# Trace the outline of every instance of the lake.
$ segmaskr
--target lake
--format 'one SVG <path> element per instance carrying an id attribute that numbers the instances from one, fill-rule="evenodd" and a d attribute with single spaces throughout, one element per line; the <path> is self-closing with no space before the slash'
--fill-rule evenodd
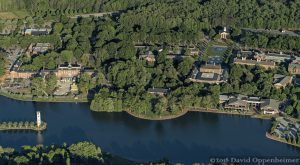
<path id="1" fill-rule="evenodd" d="M 89 110 L 89 104 L 85 103 L 76 104 L 74 103 L 48 103 L 26 102 L 9 99 L 4 97 L 0 97 L 0 121 L 4 121 L 35 120 L 35 111 L 41 111 L 42 120 L 47 122 L 47 130 L 41 134 L 26 131 L 4 132 L 0 132 L 0 145 L 4 147 L 14 147 L 19 148 L 23 145 L 31 145 L 42 144 L 46 145 L 68 143 L 72 143 L 85 140 L 91 141 L 97 145 L 103 150 L 130 159 L 138 161 L 147 161 L 161 159 L 165 157 L 172 162 L 180 162 L 188 164 L 195 162 L 207 162 L 210 157 L 217 156 L 300 156 L 300 150 L 298 148 L 270 140 L 265 137 L 265 133 L 269 128 L 272 123 L 268 120 L 254 119 L 249 117 L 204 113 L 190 112 L 180 118 L 164 121 L 148 121 L 135 118 L 125 113 L 97 113 Z"/>

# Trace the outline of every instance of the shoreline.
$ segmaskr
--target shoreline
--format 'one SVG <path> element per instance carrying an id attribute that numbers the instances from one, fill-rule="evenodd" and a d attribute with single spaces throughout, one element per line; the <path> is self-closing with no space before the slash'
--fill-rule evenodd
<path id="1" fill-rule="evenodd" d="M 266 138 L 267 138 L 274 141 L 280 142 L 285 144 L 292 145 L 292 146 L 300 148 L 300 144 L 296 144 L 288 142 L 277 137 L 270 134 L 271 133 L 266 132 L 266 136 L 265 134 Z"/>
<path id="2" fill-rule="evenodd" d="M 180 117 L 183 116 L 189 112 L 211 113 L 218 114 L 230 115 L 239 116 L 245 116 L 253 118 L 265 120 L 269 120 L 275 116 L 270 116 L 266 115 L 258 114 L 254 111 L 246 112 L 247 113 L 234 112 L 226 111 L 218 109 L 214 109 L 200 108 L 191 107 L 187 109 L 186 109 L 181 112 L 177 114 L 161 116 L 149 117 L 143 115 L 137 114 L 134 113 L 128 110 L 124 110 L 123 112 L 125 112 L 131 116 L 136 118 L 138 119 L 154 121 L 161 121 L 175 119 Z M 49 98 L 43 98 L 43 100 L 33 99 L 25 99 L 15 94 L 11 94 L 5 93 L 0 91 L 0 96 L 6 97 L 12 99 L 20 101 L 29 101 L 44 102 L 48 102 L 75 103 L 84 103 L 88 102 L 88 100 L 84 101 L 79 99 L 77 100 L 73 99 L 67 100 L 68 99 L 54 100 L 49 100 Z M 297 147 L 300 147 L 300 145 L 287 142 L 266 132 L 266 138 L 272 140 L 290 145 Z M 42 131 L 44 130 L 38 130 L 30 128 L 23 129 L 21 128 L 10 128 L 6 129 L 0 129 L 0 131 L 23 130 Z"/>
<path id="3" fill-rule="evenodd" d="M 164 116 L 165 115 L 152 117 L 143 116 L 145 115 L 136 114 L 128 110 L 123 111 L 130 115 L 139 119 L 147 120 L 156 121 L 168 120 L 175 119 L 184 115 L 189 112 L 202 112 L 209 113 L 222 114 L 229 115 L 248 116 L 254 118 L 261 119 L 265 119 L 269 120 L 274 116 L 267 116 L 259 114 L 257 114 L 253 111 L 245 113 L 235 112 L 231 112 L 218 109 L 214 109 L 200 108 L 190 107 L 177 114 L 173 114 Z M 11 94 L 6 92 L 0 91 L 0 96 L 1 96 L 15 100 L 21 101 L 32 102 L 36 102 L 63 103 L 87 103 L 90 101 L 86 98 L 84 99 L 64 98 L 34 98 L 16 94 Z"/>
<path id="4" fill-rule="evenodd" d="M 155 121 L 159 121 L 168 120 L 175 119 L 179 117 L 184 116 L 188 111 L 189 113 L 189 110 L 185 110 L 181 112 L 178 114 L 171 115 L 165 116 L 160 116 L 158 119 L 157 117 L 155 118 L 148 117 L 141 115 L 139 115 L 129 111 L 130 110 L 127 110 L 123 111 L 130 115 L 136 118 L 146 120 Z"/>
<path id="5" fill-rule="evenodd" d="M 65 98 L 54 98 L 48 97 L 50 98 L 32 98 L 32 95 L 31 97 L 15 94 L 8 93 L 6 92 L 0 91 L 0 96 L 1 96 L 15 100 L 21 101 L 32 102 L 45 102 L 56 103 L 54 102 L 61 103 L 86 103 L 90 101 L 87 98 L 83 99 Z"/>
<path id="6" fill-rule="evenodd" d="M 46 130 L 46 126 L 45 128 L 41 127 L 42 128 L 0 128 L 0 131 L 24 131 L 22 130 L 36 131 L 38 132 Z"/>
<path id="7" fill-rule="evenodd" d="M 267 116 L 259 114 L 257 114 L 254 112 L 243 113 L 235 112 L 228 112 L 217 109 L 213 109 L 197 108 L 190 108 L 188 109 L 183 111 L 178 114 L 171 115 L 167 116 L 161 116 L 158 118 L 153 118 L 142 115 L 136 114 L 128 110 L 124 110 L 126 113 L 136 118 L 145 120 L 158 121 L 168 120 L 175 119 L 179 117 L 184 116 L 186 113 L 191 112 L 209 113 L 220 114 L 228 115 L 243 116 L 247 116 L 253 118 L 266 120 L 270 120 L 270 119 L 275 116 Z"/>

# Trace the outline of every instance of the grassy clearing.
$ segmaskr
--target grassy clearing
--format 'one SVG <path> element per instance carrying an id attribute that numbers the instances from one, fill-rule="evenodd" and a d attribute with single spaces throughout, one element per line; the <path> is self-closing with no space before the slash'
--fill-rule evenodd
<path id="1" fill-rule="evenodd" d="M 24 17 L 29 16 L 29 13 L 27 11 L 23 10 L 19 10 L 17 11 L 13 11 L 14 14 L 19 18 L 26 18 Z"/>
<path id="2" fill-rule="evenodd" d="M 5 19 L 12 19 L 17 18 L 19 17 L 12 12 L 0 12 L 0 18 Z"/>
<path id="3" fill-rule="evenodd" d="M 10 19 L 19 18 L 23 18 L 29 15 L 28 12 L 21 10 L 20 11 L 4 12 L 0 12 L 0 18 L 3 19 Z"/>
<path id="4" fill-rule="evenodd" d="M 226 47 L 216 46 L 209 46 L 207 50 L 207 55 L 210 56 L 217 56 L 222 57 L 226 51 L 227 49 Z"/>

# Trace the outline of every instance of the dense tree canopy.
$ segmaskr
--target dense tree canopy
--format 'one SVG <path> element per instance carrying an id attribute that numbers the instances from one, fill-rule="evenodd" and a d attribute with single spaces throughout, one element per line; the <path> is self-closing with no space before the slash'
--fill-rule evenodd
<path id="1" fill-rule="evenodd" d="M 23 165 L 27 164 L 36 165 L 41 164 L 45 165 L 50 164 L 64 164 L 68 165 L 73 164 L 93 164 L 97 165 L 112 164 L 135 164 L 137 163 L 122 158 L 111 155 L 106 153 L 102 153 L 99 147 L 90 142 L 80 142 L 69 145 L 65 144 L 61 146 L 57 146 L 53 145 L 47 147 L 42 145 L 32 146 L 23 146 L 20 151 L 16 151 L 15 149 L 11 148 L 2 148 L 0 145 L 0 160 L 1 164 L 12 164 Z"/>
<path id="2" fill-rule="evenodd" d="M 236 47 L 241 46 L 271 50 L 300 51 L 300 37 L 262 32 L 252 32 L 244 28 L 271 29 L 277 30 L 282 29 L 295 30 L 300 27 L 300 2 L 295 0 L 172 0 L 72 0 L 34 0 L 14 0 L 9 2 L 2 0 L 0 4 L 0 11 L 15 10 L 24 10 L 28 12 L 28 17 L 9 20 L 0 19 L 0 31 L 10 29 L 11 33 L 0 37 L 0 47 L 8 48 L 16 44 L 24 49 L 31 43 L 53 43 L 53 49 L 45 53 L 34 56 L 24 55 L 20 58 L 22 62 L 21 70 L 40 71 L 44 69 L 54 69 L 60 64 L 67 63 L 80 64 L 85 68 L 93 69 L 98 72 L 93 76 L 84 73 L 79 77 L 78 86 L 81 93 L 87 94 L 94 93 L 95 97 L 91 104 L 92 109 L 98 111 L 115 111 L 128 110 L 142 114 L 162 115 L 179 112 L 189 107 L 218 108 L 218 94 L 223 93 L 241 93 L 247 95 L 254 95 L 282 100 L 292 98 L 292 105 L 287 109 L 288 113 L 294 116 L 300 116 L 296 109 L 300 107 L 298 87 L 290 86 L 285 89 L 274 89 L 273 84 L 273 75 L 278 73 L 287 75 L 286 66 L 282 65 L 274 71 L 266 71 L 258 67 L 249 67 L 230 65 Z M 219 31 L 224 26 L 229 26 L 231 41 L 226 43 L 229 47 L 223 56 L 224 61 L 222 65 L 229 68 L 229 83 L 220 85 L 194 84 L 190 82 L 189 77 L 193 67 L 208 62 L 208 54 L 203 45 L 207 41 L 217 41 Z M 52 94 L 55 88 L 55 76 L 33 78 L 31 86 L 32 94 L 36 96 L 48 96 Z M 26 27 L 54 27 L 50 35 L 40 36 L 23 36 L 20 32 Z M 192 47 L 202 51 L 204 56 L 170 59 L 169 52 L 182 48 L 185 55 L 189 55 L 189 50 Z M 105 11 L 120 11 L 112 16 L 79 18 L 74 19 L 69 17 L 78 14 L 100 12 Z M 146 91 L 150 88 L 164 88 L 169 90 L 168 95 L 162 96 L 151 95 Z M 150 50 L 155 57 L 155 61 L 151 62 L 143 60 L 138 56 Z M 137 48 L 138 45 L 150 45 L 143 49 Z M 0 69 L 3 64 L 0 59 Z M 27 161 L 20 157 L 20 161 Z"/>

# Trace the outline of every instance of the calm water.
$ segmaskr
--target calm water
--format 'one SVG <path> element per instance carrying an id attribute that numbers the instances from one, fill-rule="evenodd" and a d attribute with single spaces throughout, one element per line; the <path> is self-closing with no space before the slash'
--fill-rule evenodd
<path id="1" fill-rule="evenodd" d="M 124 113 L 96 113 L 89 111 L 89 104 L 49 103 L 37 103 L 17 101 L 2 97 L 0 97 L 0 121 L 17 120 L 35 120 L 35 111 L 41 111 L 42 119 L 47 122 L 48 126 L 47 130 L 43 134 L 39 134 L 32 132 L 0 132 L 0 145 L 5 146 L 19 147 L 23 145 L 33 145 L 42 143 L 46 145 L 53 144 L 71 143 L 85 140 L 92 141 L 106 151 L 134 160 L 146 161 L 159 159 L 166 157 L 173 162 L 183 162 L 189 164 L 198 161 L 207 161 L 210 156 L 247 156 L 251 155 L 268 156 L 300 156 L 300 150 L 294 147 L 269 140 L 265 138 L 265 133 L 270 126 L 270 121 L 234 116 L 216 114 L 200 113 L 190 113 L 177 119 L 165 121 L 147 121 L 134 118 Z"/>

